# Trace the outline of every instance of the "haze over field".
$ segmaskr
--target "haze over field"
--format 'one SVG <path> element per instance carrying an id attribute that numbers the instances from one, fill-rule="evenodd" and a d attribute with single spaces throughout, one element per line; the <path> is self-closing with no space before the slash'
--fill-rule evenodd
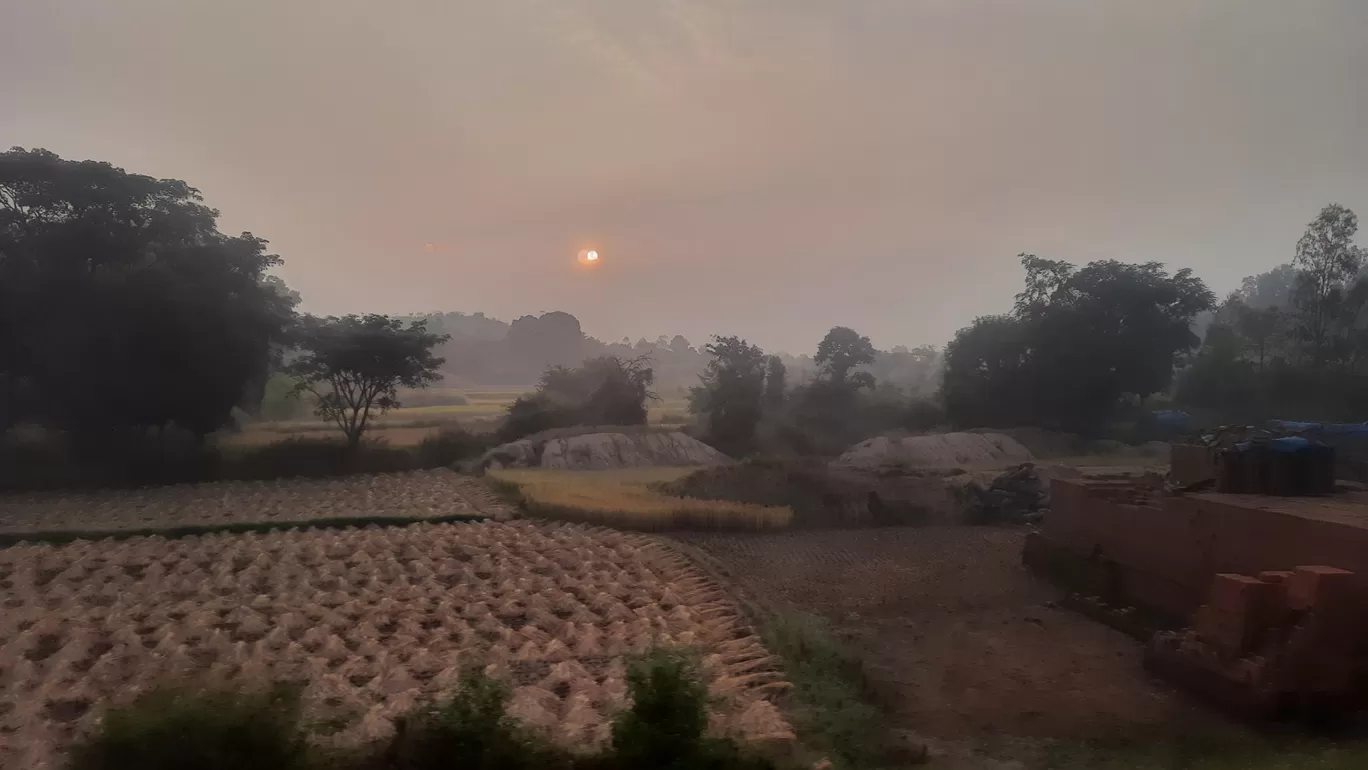
<path id="1" fill-rule="evenodd" d="M 559 308 L 575 314 L 595 337 L 740 334 L 769 349 L 806 350 L 834 323 L 855 326 L 881 347 L 944 341 L 978 314 L 998 312 L 1020 287 L 1019 251 L 1075 262 L 1154 259 L 1191 268 L 1221 295 L 1247 276 L 1287 261 L 1304 226 L 1328 200 L 1368 209 L 1368 5 L 1358 0 L 1166 0 L 1124 4 L 1077 0 L 834 3 L 803 0 L 735 2 L 438 2 L 71 0 L 3 4 L 0 21 L 0 144 L 45 147 L 65 157 L 104 159 L 134 171 L 188 180 L 221 210 L 224 232 L 251 229 L 287 260 L 281 274 L 315 313 L 466 310 L 507 319 Z M 591 246 L 604 256 L 599 270 L 580 270 L 575 254 Z"/>

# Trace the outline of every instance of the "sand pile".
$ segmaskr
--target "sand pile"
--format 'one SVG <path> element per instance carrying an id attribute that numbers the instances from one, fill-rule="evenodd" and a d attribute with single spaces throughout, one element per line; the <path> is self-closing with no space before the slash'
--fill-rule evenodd
<path id="1" fill-rule="evenodd" d="M 993 433 L 955 433 L 897 438 L 879 437 L 862 442 L 852 447 L 831 463 L 833 467 L 872 471 L 893 467 L 918 468 L 953 467 L 992 464 L 1013 464 L 1034 460 L 1032 453 L 1017 441 L 1006 435 Z"/>

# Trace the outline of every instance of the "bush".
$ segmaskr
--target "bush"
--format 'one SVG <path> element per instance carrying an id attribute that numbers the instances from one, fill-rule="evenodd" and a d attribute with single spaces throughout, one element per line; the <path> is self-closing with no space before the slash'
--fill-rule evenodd
<path id="1" fill-rule="evenodd" d="M 387 754 L 391 770 L 445 770 L 450 767 L 465 770 L 535 770 L 569 766 L 568 757 L 518 725 L 505 712 L 509 693 L 505 686 L 475 668 L 463 681 L 458 693 L 446 701 L 418 711 L 396 724 L 396 735 Z"/>
<path id="2" fill-rule="evenodd" d="M 647 421 L 646 401 L 657 397 L 649 390 L 655 376 L 646 358 L 622 359 L 612 355 L 587 360 L 577 368 L 554 366 L 545 371 L 535 393 L 519 397 L 508 409 L 508 414 L 499 432 L 500 440 L 507 442 L 552 429 L 581 425 L 644 425 Z"/>
<path id="3" fill-rule="evenodd" d="M 357 750 L 327 751 L 310 747 L 302 721 L 298 688 L 285 685 L 254 694 L 183 689 L 158 691 L 106 713 L 97 731 L 71 748 L 68 770 L 381 770 L 702 770 L 774 770 L 767 759 L 747 755 L 734 741 L 706 737 L 708 696 L 692 657 L 678 651 L 656 650 L 632 662 L 627 679 L 632 705 L 613 720 L 611 745 L 607 751 L 588 755 L 564 750 L 520 725 L 506 713 L 509 689 L 474 668 L 452 698 L 396 718 L 393 738 Z"/>
<path id="4" fill-rule="evenodd" d="M 260 693 L 198 692 L 183 689 L 155 691 L 122 708 L 114 708 L 105 715 L 96 732 L 75 745 L 70 752 L 68 770 L 289 770 L 308 767 L 308 747 L 301 729 L 298 690 L 279 686 Z"/>
<path id="5" fill-rule="evenodd" d="M 490 446 L 489 436 L 473 434 L 460 427 L 448 427 L 442 429 L 436 434 L 425 437 L 414 450 L 416 457 L 416 463 L 419 468 L 431 468 L 448 467 L 459 461 L 480 455 Z"/>
<path id="6" fill-rule="evenodd" d="M 627 679 L 632 705 L 615 719 L 612 728 L 612 766 L 622 770 L 651 768 L 657 770 L 764 770 L 774 765 L 763 758 L 744 755 L 734 741 L 706 738 L 708 694 L 695 663 L 686 653 L 677 650 L 657 649 L 631 663 Z"/>

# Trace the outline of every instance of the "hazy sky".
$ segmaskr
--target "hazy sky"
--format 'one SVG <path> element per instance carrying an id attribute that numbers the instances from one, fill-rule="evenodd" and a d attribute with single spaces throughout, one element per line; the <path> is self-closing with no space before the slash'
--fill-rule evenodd
<path id="1" fill-rule="evenodd" d="M 0 0 L 0 145 L 44 146 L 66 157 L 105 159 L 133 171 L 188 180 L 222 213 L 221 228 L 265 236 L 288 263 L 280 271 L 313 312 L 466 310 L 507 318 L 554 309 L 570 311 L 598 338 L 739 333 L 764 346 L 807 351 L 831 324 L 853 325 L 880 345 L 941 343 L 976 315 L 1005 310 L 1020 283 L 1018 251 L 1077 261 L 1108 258 L 1194 267 L 1219 293 L 1288 258 L 1305 224 L 1329 201 L 1344 203 L 1368 218 L 1368 0 L 714 0 Z M 604 256 L 599 270 L 577 270 L 575 253 L 592 245 Z"/>

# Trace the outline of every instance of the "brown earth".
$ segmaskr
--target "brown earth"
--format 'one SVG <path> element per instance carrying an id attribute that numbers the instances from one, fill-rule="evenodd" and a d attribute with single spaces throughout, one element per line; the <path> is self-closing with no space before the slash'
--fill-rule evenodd
<path id="1" fill-rule="evenodd" d="M 1058 741 L 1122 739 L 1207 717 L 1167 688 L 1146 676 L 1141 667 L 1141 644 L 1123 634 L 1054 605 L 1061 592 L 1029 575 L 1020 564 L 1024 530 L 954 526 L 813 531 L 755 535 L 696 533 L 675 536 L 744 592 L 771 606 L 787 607 L 824 616 L 859 650 L 898 727 L 914 731 L 947 756 L 979 754 L 1022 758 Z"/>

